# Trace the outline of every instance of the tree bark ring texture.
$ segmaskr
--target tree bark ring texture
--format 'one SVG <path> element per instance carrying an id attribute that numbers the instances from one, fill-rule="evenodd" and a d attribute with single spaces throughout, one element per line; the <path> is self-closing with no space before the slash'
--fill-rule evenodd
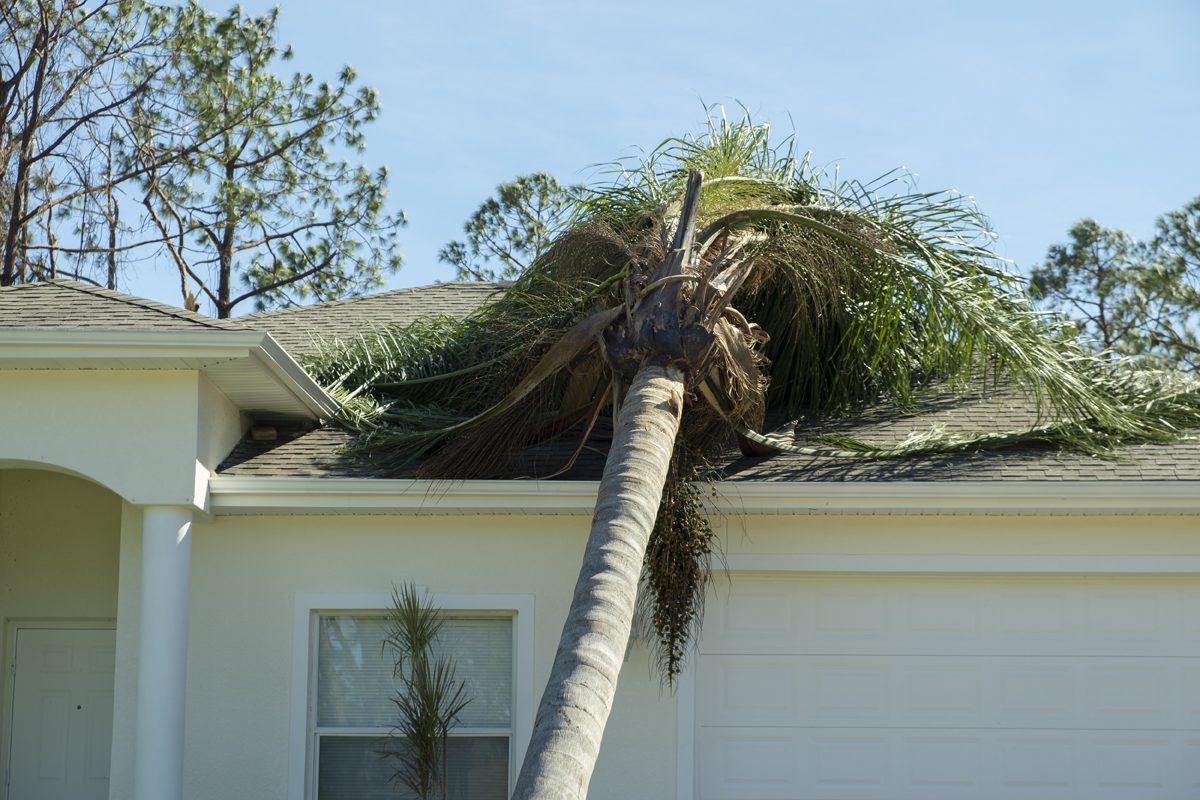
<path id="1" fill-rule="evenodd" d="M 597 503 L 578 581 L 546 689 L 539 706 L 530 743 L 513 796 L 515 800 L 565 800 L 585 797 L 613 700 L 630 633 L 641 570 L 649 536 L 654 525 L 678 429 L 684 393 L 683 373 L 674 367 L 646 366 L 636 374 L 621 407 L 612 445 L 599 488 Z"/>

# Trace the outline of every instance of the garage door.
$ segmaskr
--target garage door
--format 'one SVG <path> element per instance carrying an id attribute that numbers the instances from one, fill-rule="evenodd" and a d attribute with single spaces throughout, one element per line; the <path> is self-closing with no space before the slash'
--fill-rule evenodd
<path id="1" fill-rule="evenodd" d="M 1200 797 L 1200 579 L 1178 577 L 772 576 L 738 576 L 709 604 L 696 670 L 695 784 L 697 797 L 773 800 L 857 800 L 861 798 L 1078 800 Z"/>

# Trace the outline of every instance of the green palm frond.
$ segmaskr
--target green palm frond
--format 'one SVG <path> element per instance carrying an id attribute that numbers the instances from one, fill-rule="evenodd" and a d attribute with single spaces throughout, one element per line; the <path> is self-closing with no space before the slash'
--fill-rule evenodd
<path id="1" fill-rule="evenodd" d="M 847 458 L 909 457 L 1040 444 L 1101 456 L 1131 441 L 1171 441 L 1200 426 L 1200 391 L 1189 377 L 1139 373 L 1088 352 L 1055 320 L 1033 309 L 1020 281 L 992 251 L 995 235 L 971 198 L 951 192 L 918 192 L 902 170 L 865 184 L 815 169 L 790 138 L 774 145 L 767 126 L 719 116 L 699 136 L 668 139 L 640 159 L 615 163 L 579 200 L 573 225 L 499 297 L 463 320 L 435 319 L 327 345 L 305 365 L 345 403 L 343 419 L 363 432 L 360 451 L 396 472 L 419 465 L 421 476 L 454 479 L 559 474 L 574 458 L 522 472 L 519 454 L 566 437 L 577 455 L 594 425 L 618 403 L 622 388 L 647 355 L 638 338 L 655 330 L 654 312 L 680 300 L 678 350 L 654 358 L 673 358 L 686 374 L 691 406 L 677 445 L 690 455 L 671 480 L 683 481 L 738 434 L 745 452 L 795 447 L 757 430 L 765 410 L 792 418 L 846 416 L 876 404 L 912 409 L 931 386 L 1017 389 L 1038 414 L 1028 429 L 999 432 L 927 430 L 896 446 L 830 437 L 801 452 Z M 683 605 L 655 610 L 667 675 L 679 667 L 696 605 L 695 570 L 682 586 L 655 579 Z M 676 517 L 662 520 L 656 550 L 667 564 L 681 552 L 704 552 L 706 539 L 675 536 L 696 519 L 688 494 L 671 485 L 663 500 Z"/>
<path id="2" fill-rule="evenodd" d="M 1137 417 L 1106 375 L 1113 369 L 1085 352 L 1055 322 L 1032 308 L 1018 280 L 990 250 L 995 236 L 971 199 L 954 193 L 915 192 L 901 170 L 866 184 L 815 171 L 788 138 L 776 146 L 764 125 L 718 116 L 699 137 L 671 138 L 636 162 L 618 162 L 604 183 L 585 191 L 576 224 L 500 297 L 464 320 L 431 319 L 401 330 L 382 328 L 350 342 L 331 342 L 305 365 L 346 403 L 346 420 L 368 433 L 364 449 L 393 467 L 428 457 L 461 434 L 469 447 L 529 447 L 544 433 L 563 434 L 569 378 L 549 376 L 514 404 L 503 401 L 557 341 L 596 308 L 631 307 L 662 257 L 689 170 L 702 167 L 706 175 L 697 236 L 707 277 L 693 279 L 686 291 L 711 298 L 720 294 L 720 281 L 741 287 L 724 301 L 766 331 L 770 409 L 785 416 L 849 414 L 870 403 L 915 404 L 920 387 L 939 382 L 962 386 L 981 377 L 1020 387 L 1040 411 L 1046 428 L 1086 425 L 1108 432 L 1088 439 L 1093 443 L 1145 436 L 1155 423 Z M 595 371 L 605 360 L 599 342 L 559 364 L 560 371 Z M 479 463 L 476 452 L 442 459 L 450 474 L 465 461 Z M 932 437 L 926 447 L 966 445 Z"/>

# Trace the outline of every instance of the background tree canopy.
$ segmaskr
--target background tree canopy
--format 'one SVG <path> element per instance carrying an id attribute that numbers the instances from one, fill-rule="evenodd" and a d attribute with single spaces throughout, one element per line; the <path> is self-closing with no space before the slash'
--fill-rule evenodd
<path id="1" fill-rule="evenodd" d="M 117 227 L 114 195 L 137 175 L 116 166 L 113 144 L 135 98 L 143 97 L 148 105 L 157 102 L 150 86 L 162 65 L 170 36 L 171 13 L 137 0 L 93 3 L 47 0 L 16 0 L 0 5 L 0 194 L 4 232 L 0 285 L 10 285 L 44 274 L 80 268 L 85 253 L 117 252 L 115 243 L 98 243 L 92 230 L 108 219 Z"/>
<path id="2" fill-rule="evenodd" d="M 1 285 L 63 275 L 116 289 L 123 266 L 151 263 L 178 272 L 182 305 L 208 308 L 223 318 L 244 301 L 260 309 L 309 299 L 326 300 L 379 287 L 385 274 L 400 266 L 395 237 L 404 215 L 385 210 L 386 173 L 350 162 L 363 152 L 363 127 L 374 119 L 379 107 L 373 90 L 359 86 L 349 67 L 327 83 L 301 72 L 285 78 L 274 72 L 291 54 L 277 44 L 277 12 L 248 17 L 237 6 L 223 16 L 210 13 L 193 0 L 183 5 L 158 5 L 140 0 L 17 0 L 0 14 L 0 195 L 8 199 Z"/>
<path id="3" fill-rule="evenodd" d="M 460 280 L 510 280 L 533 263 L 567 226 L 583 187 L 562 185 L 552 176 L 545 173 L 532 173 L 499 185 L 493 198 L 486 199 L 464 225 L 466 241 L 452 240 L 439 251 L 438 260 L 455 268 L 456 278 Z"/>
<path id="4" fill-rule="evenodd" d="M 1135 357 L 1149 366 L 1173 366 L 1196 371 L 1200 364 L 1200 196 L 1180 208 L 1158 218 L 1154 237 L 1140 242 L 1121 229 L 1105 228 L 1089 218 L 1078 222 L 1069 232 L 1070 242 L 1050 247 L 1045 261 L 1032 270 L 1029 287 L 1041 306 L 1063 314 L 1075 322 L 1085 343 L 1114 355 Z"/>

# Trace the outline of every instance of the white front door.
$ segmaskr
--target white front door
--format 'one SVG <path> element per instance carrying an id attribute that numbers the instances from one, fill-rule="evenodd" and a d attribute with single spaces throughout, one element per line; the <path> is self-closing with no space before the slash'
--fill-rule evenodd
<path id="1" fill-rule="evenodd" d="M 113 715 L 115 632 L 112 628 L 47 628 L 23 627 L 16 630 L 15 664 L 7 800 L 108 800 L 109 769 Z"/>

